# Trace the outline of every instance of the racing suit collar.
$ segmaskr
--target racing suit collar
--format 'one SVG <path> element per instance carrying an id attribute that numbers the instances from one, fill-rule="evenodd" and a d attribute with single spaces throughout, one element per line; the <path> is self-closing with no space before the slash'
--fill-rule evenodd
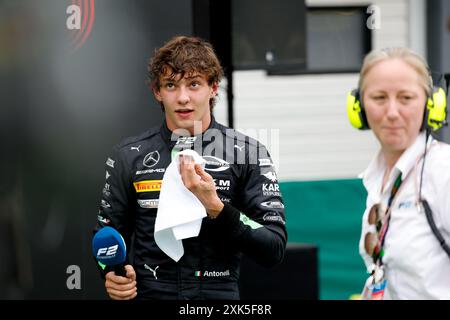
<path id="1" fill-rule="evenodd" d="M 162 137 L 164 141 L 171 150 L 175 144 L 180 136 L 175 134 L 168 128 L 166 120 L 164 120 L 161 126 L 160 131 Z M 212 128 L 218 128 L 218 125 L 213 115 L 211 113 L 211 121 L 209 126 L 205 131 L 205 132 L 208 130 Z M 200 138 L 204 133 L 204 132 L 203 133 L 194 136 Z"/>

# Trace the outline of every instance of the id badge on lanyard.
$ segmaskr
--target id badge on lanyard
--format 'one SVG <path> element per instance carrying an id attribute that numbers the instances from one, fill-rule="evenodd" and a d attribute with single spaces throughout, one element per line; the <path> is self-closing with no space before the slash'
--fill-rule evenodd
<path id="1" fill-rule="evenodd" d="M 385 214 L 383 218 L 384 221 L 378 232 L 377 243 L 373 250 L 372 257 L 374 261 L 372 267 L 372 271 L 366 282 L 361 296 L 362 300 L 383 300 L 387 283 L 385 276 L 384 267 L 382 260 L 384 253 L 383 249 L 384 241 L 389 226 L 390 214 L 390 209 L 393 201 L 402 183 L 401 173 L 399 174 L 392 188 Z"/>
<path id="2" fill-rule="evenodd" d="M 366 281 L 361 297 L 362 300 L 383 300 L 387 283 L 385 277 L 384 266 L 374 265 L 373 270 L 371 274 Z"/>

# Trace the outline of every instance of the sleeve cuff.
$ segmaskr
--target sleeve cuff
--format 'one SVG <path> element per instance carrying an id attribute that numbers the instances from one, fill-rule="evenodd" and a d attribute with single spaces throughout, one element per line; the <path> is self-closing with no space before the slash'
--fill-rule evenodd
<path id="1" fill-rule="evenodd" d="M 215 220 L 226 228 L 234 230 L 235 229 L 239 226 L 240 215 L 240 211 L 228 204 L 224 204 L 224 206 L 222 210 Z"/>

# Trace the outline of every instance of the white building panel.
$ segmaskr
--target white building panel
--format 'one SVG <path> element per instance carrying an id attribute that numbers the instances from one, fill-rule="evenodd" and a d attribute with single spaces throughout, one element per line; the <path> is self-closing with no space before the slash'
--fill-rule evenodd
<path id="1" fill-rule="evenodd" d="M 346 97 L 348 92 L 357 85 L 358 74 L 309 74 L 290 76 L 267 76 L 265 71 L 235 71 L 234 76 L 234 111 L 235 127 L 265 142 L 274 159 L 280 180 L 285 181 L 354 178 L 365 168 L 378 149 L 378 144 L 371 132 L 354 130 L 348 122 L 346 114 Z M 370 2 L 379 6 L 381 14 L 381 29 L 373 31 L 373 48 L 389 46 L 408 46 L 411 41 L 410 30 L 415 30 L 409 25 L 413 22 L 409 16 L 409 12 L 418 12 L 410 9 L 411 1 L 403 0 L 396 1 L 381 0 Z M 339 1 L 309 0 L 306 5 L 315 6 L 349 6 L 370 5 L 365 1 Z M 223 82 L 220 89 L 221 98 L 216 108 L 215 115 L 220 122 L 227 124 L 226 111 L 226 95 L 224 90 L 227 82 Z M 259 130 L 276 130 L 279 139 L 264 138 L 258 135 Z M 424 6 L 422 1 L 412 0 L 419 8 Z M 420 49 L 422 38 L 415 41 Z"/>

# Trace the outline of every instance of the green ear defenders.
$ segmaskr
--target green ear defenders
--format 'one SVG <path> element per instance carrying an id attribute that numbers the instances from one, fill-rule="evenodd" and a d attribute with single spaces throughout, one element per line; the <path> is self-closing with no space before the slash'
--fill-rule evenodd
<path id="1" fill-rule="evenodd" d="M 427 100 L 425 113 L 424 114 L 424 120 L 422 124 L 422 128 L 428 127 L 432 131 L 436 131 L 447 124 L 446 118 L 447 114 L 446 103 L 446 94 L 444 89 L 440 87 L 433 87 L 433 91 L 431 95 Z M 360 130 L 365 130 L 370 129 L 360 94 L 359 89 L 358 88 L 351 91 L 347 96 L 347 115 L 352 126 Z"/>

